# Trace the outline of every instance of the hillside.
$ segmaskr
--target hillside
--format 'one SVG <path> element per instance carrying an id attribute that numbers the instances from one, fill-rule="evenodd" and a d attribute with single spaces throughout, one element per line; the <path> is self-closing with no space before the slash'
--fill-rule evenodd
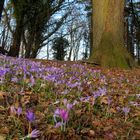
<path id="1" fill-rule="evenodd" d="M 84 63 L 76 62 L 72 62 L 42 61 L 37 61 L 25 59 L 17 59 L 10 57 L 0 56 L 0 123 L 0 138 L 9 140 L 28 139 L 51 140 L 59 140 L 68 139 L 79 140 L 83 139 L 90 140 L 101 139 L 106 140 L 123 139 L 130 140 L 134 139 L 136 140 L 140 139 L 140 69 L 127 70 L 115 69 L 108 69 L 97 67 Z"/>

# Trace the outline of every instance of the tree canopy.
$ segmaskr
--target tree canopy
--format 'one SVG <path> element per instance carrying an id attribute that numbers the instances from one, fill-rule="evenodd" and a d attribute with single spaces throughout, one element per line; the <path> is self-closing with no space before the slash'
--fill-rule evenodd
<path id="1" fill-rule="evenodd" d="M 0 42 L 1 52 L 9 56 L 27 58 L 33 58 L 44 57 L 48 59 L 53 59 L 51 57 L 53 53 L 52 49 L 55 38 L 62 35 L 66 39 L 68 40 L 69 44 L 68 48 L 66 50 L 66 55 L 65 60 L 73 60 L 86 59 L 93 63 L 103 66 L 108 67 L 133 67 L 136 63 L 140 64 L 140 49 L 139 45 L 140 39 L 140 2 L 131 0 L 127 1 L 118 0 L 116 3 L 114 0 L 100 1 L 88 0 L 90 1 L 80 0 L 76 1 L 74 0 L 70 1 L 66 0 L 47 0 L 35 0 L 37 1 L 29 0 L 9 0 L 5 2 L 1 0 L 0 5 L 0 16 L 2 12 L 2 17 L 0 27 L 0 36 L 1 34 Z"/>

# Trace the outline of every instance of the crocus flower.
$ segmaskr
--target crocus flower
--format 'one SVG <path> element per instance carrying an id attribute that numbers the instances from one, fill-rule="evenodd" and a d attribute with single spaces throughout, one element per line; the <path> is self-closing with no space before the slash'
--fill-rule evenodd
<path id="1" fill-rule="evenodd" d="M 18 106 L 17 111 L 18 116 L 22 113 L 22 109 L 23 108 L 19 107 Z"/>
<path id="2" fill-rule="evenodd" d="M 69 120 L 68 119 L 68 111 L 63 109 L 61 109 L 60 112 L 60 117 L 65 121 Z"/>
<path id="3" fill-rule="evenodd" d="M 130 108 L 127 107 L 123 107 L 122 110 L 125 114 L 127 116 L 130 111 Z"/>
<path id="4" fill-rule="evenodd" d="M 103 95 L 101 96 L 106 95 L 106 91 L 107 91 L 105 87 L 101 88 L 99 88 L 98 93 L 99 91 L 100 95 Z"/>
<path id="5" fill-rule="evenodd" d="M 39 137 L 40 133 L 40 131 L 35 129 L 33 131 L 24 137 L 20 138 L 20 140 L 25 140 L 27 138 L 35 138 Z"/>
<path id="6" fill-rule="evenodd" d="M 54 115 L 54 119 L 56 123 L 57 121 L 56 120 L 56 116 L 61 118 L 65 121 L 69 120 L 68 119 L 68 111 L 64 109 L 56 109 Z"/>
<path id="7" fill-rule="evenodd" d="M 63 99 L 63 102 L 66 107 L 67 101 L 68 103 L 67 99 Z"/>
<path id="8" fill-rule="evenodd" d="M 59 122 L 55 124 L 54 128 L 57 128 L 63 125 L 62 122 Z"/>
<path id="9" fill-rule="evenodd" d="M 110 105 L 112 101 L 110 97 L 108 97 L 108 105 Z"/>
<path id="10" fill-rule="evenodd" d="M 26 117 L 29 122 L 34 121 L 35 120 L 35 116 L 33 112 L 29 110 L 26 112 Z"/>
<path id="11" fill-rule="evenodd" d="M 68 110 L 72 109 L 73 106 L 74 105 L 69 103 L 66 105 L 67 109 Z"/>
<path id="12" fill-rule="evenodd" d="M 63 102 L 69 112 L 70 108 L 71 110 L 73 106 L 73 104 L 68 103 L 67 99 L 63 99 Z"/>
<path id="13" fill-rule="evenodd" d="M 35 80 L 33 76 L 34 75 L 31 75 L 30 79 L 31 83 L 31 86 L 34 86 L 35 82 Z"/>
<path id="14" fill-rule="evenodd" d="M 18 81 L 17 77 L 14 77 L 10 80 L 13 82 L 17 83 Z"/>
<path id="15" fill-rule="evenodd" d="M 55 116 L 59 116 L 60 114 L 60 109 L 57 108 L 54 113 Z"/>
<path id="16" fill-rule="evenodd" d="M 29 134 L 28 134 L 26 138 L 37 138 L 39 136 L 40 132 L 40 131 L 35 129 Z"/>

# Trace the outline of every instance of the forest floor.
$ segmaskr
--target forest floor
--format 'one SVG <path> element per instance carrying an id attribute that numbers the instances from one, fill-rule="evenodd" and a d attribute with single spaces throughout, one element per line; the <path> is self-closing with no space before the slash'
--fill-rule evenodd
<path id="1" fill-rule="evenodd" d="M 28 140 L 32 139 L 45 140 L 63 140 L 67 139 L 74 140 L 134 140 L 140 140 L 140 69 L 127 70 L 115 69 L 107 69 L 94 66 L 79 62 L 67 62 L 49 61 L 45 60 L 41 61 L 36 60 L 15 59 L 10 57 L 0 56 L 0 140 Z"/>

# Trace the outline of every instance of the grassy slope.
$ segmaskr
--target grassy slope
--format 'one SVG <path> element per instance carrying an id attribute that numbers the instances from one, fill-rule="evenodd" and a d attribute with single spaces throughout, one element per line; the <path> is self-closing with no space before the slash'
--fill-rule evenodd
<path id="1" fill-rule="evenodd" d="M 41 61 L 41 63 L 35 62 L 35 63 L 30 60 L 22 60 L 18 61 L 13 59 L 3 59 L 1 56 L 0 61 L 0 70 L 4 69 L 4 64 L 6 63 L 8 68 L 10 69 L 5 76 L 5 83 L 0 85 L 0 136 L 5 137 L 10 140 L 13 139 L 18 139 L 27 135 L 28 131 L 32 131 L 34 129 L 40 130 L 40 135 L 39 139 L 68 139 L 102 139 L 106 140 L 111 139 L 139 139 L 140 137 L 140 87 L 140 69 L 128 70 L 105 69 L 98 67 L 94 67 L 91 65 L 67 62 L 47 61 Z M 66 101 L 67 98 L 67 104 L 70 103 L 74 105 L 68 112 L 68 120 L 65 126 L 54 128 L 55 122 L 53 117 L 54 113 L 57 108 L 67 110 Z M 35 114 L 35 120 L 31 124 L 31 129 L 29 130 L 29 123 L 26 117 L 26 110 L 31 109 Z M 19 116 L 10 110 L 11 107 L 17 108 L 22 106 L 22 112 Z M 48 76 L 45 81 L 37 75 L 43 72 L 42 77 Z M 21 80 L 11 82 L 11 77 L 16 77 Z M 24 78 L 23 71 L 31 73 Z M 31 75 L 34 77 L 35 83 L 32 85 Z M 57 117 L 57 121 L 61 121 L 61 116 Z M 131 109 L 127 112 L 123 112 L 126 108 Z M 11 70 L 13 73 L 9 74 Z M 18 74 L 14 73 L 15 70 Z M 42 69 L 40 72 L 39 68 Z M 22 66 L 27 66 L 26 68 Z"/>

